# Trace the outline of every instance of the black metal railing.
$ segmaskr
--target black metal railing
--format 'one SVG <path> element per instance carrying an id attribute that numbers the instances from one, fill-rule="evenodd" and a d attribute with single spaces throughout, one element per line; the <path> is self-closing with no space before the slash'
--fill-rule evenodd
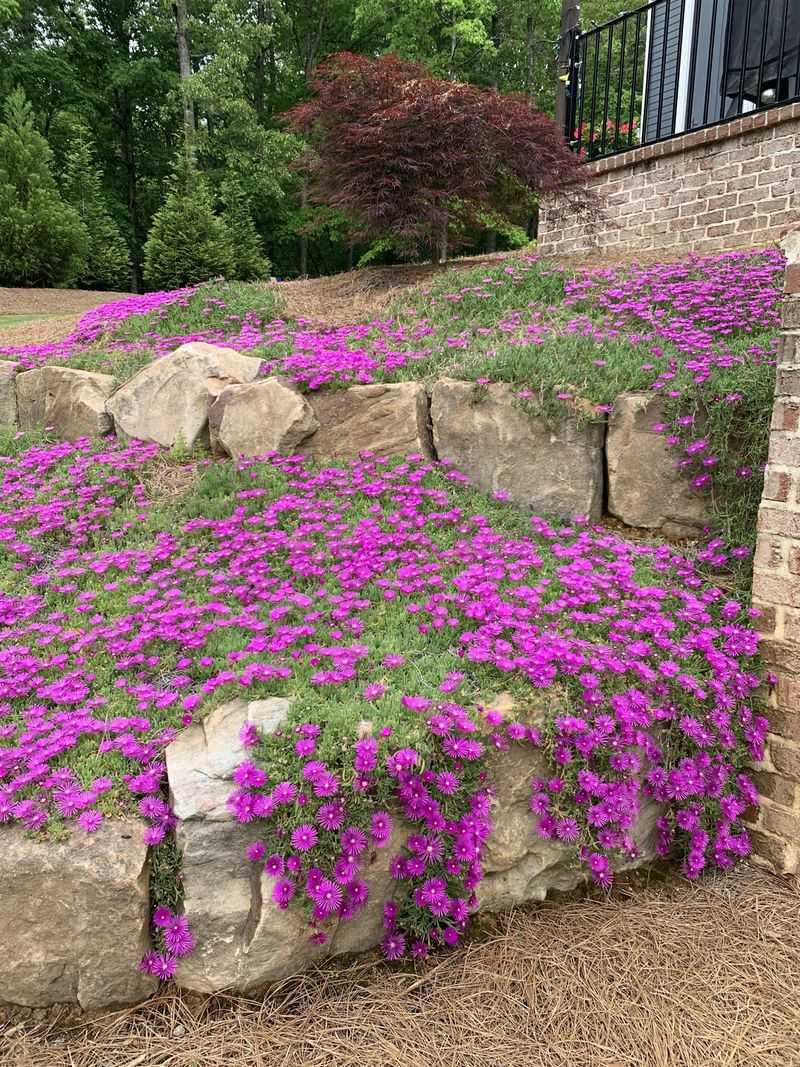
<path id="1" fill-rule="evenodd" d="M 589 31 L 571 35 L 565 134 L 572 148 L 591 160 L 709 126 L 753 111 L 800 99 L 800 0 L 656 0 Z"/>

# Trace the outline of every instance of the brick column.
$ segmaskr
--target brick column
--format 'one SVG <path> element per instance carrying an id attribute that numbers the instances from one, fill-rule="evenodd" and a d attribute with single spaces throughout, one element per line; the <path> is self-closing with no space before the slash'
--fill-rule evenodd
<path id="1" fill-rule="evenodd" d="M 762 806 L 752 834 L 756 860 L 781 873 L 800 875 L 800 430 L 797 423 L 800 412 L 800 226 L 789 232 L 779 244 L 787 257 L 785 292 L 768 460 L 759 512 L 753 583 L 753 604 L 764 612 L 758 624 L 762 634 L 761 651 L 766 665 L 777 677 L 777 684 L 770 690 L 768 715 L 771 723 L 765 759 L 754 776 L 762 798 Z"/>

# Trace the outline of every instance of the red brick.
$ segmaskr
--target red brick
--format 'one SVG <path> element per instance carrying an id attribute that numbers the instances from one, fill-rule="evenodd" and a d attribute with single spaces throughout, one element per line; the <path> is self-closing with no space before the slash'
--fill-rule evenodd
<path id="1" fill-rule="evenodd" d="M 767 638 L 761 642 L 759 649 L 765 664 L 777 672 L 787 672 L 800 675 L 800 648 L 786 643 L 778 639 Z"/>
<path id="2" fill-rule="evenodd" d="M 766 714 L 770 724 L 770 732 L 777 738 L 800 744 L 800 711 L 795 710 L 794 705 L 784 705 L 779 695 L 777 707 L 766 708 Z M 779 678 L 779 687 L 783 680 Z"/>
<path id="3" fill-rule="evenodd" d="M 782 502 L 788 502 L 791 491 L 792 479 L 791 474 L 785 471 L 767 470 L 762 497 L 767 500 Z M 773 419 L 778 418 L 785 414 L 776 403 L 773 413 Z"/>
<path id="4" fill-rule="evenodd" d="M 800 574 L 800 546 L 792 545 L 790 548 L 788 562 L 788 568 L 791 574 Z"/>
<path id="5" fill-rule="evenodd" d="M 760 572 L 754 575 L 752 588 L 753 596 L 761 602 L 776 605 L 784 605 L 788 607 L 800 607 L 800 582 L 787 576 L 773 575 Z"/>
<path id="6" fill-rule="evenodd" d="M 787 555 L 787 550 L 800 552 L 800 546 L 795 547 L 792 542 L 785 538 L 778 536 L 761 535 L 757 540 L 754 558 L 754 568 L 755 572 L 781 570 L 787 561 Z M 790 552 L 788 558 L 792 558 Z"/>
<path id="7" fill-rule="evenodd" d="M 766 507 L 762 506 L 759 511 L 758 520 L 758 529 L 760 534 L 778 534 L 800 540 L 800 515 L 792 510 L 773 507 Z"/>
<path id="8" fill-rule="evenodd" d="M 800 293 L 800 264 L 793 264 L 787 266 L 784 277 L 784 291 L 789 294 Z"/>

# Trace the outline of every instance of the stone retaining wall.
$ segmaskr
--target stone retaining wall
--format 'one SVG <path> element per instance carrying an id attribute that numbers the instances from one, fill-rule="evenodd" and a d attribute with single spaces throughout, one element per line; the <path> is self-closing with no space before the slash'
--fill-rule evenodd
<path id="1" fill-rule="evenodd" d="M 416 453 L 451 462 L 485 492 L 501 494 L 519 506 L 542 515 L 568 519 L 580 514 L 599 520 L 604 510 L 625 524 L 677 536 L 696 537 L 708 519 L 706 499 L 691 492 L 662 436 L 651 430 L 661 419 L 660 401 L 651 393 L 622 394 L 609 417 L 592 422 L 571 416 L 552 422 L 528 413 L 517 398 L 515 387 L 501 382 L 485 386 L 458 380 L 361 385 L 302 395 L 288 380 L 260 375 L 261 361 L 234 350 L 193 342 L 152 363 L 115 391 L 110 376 L 56 366 L 15 373 L 13 364 L 0 363 L 0 423 L 28 430 L 47 427 L 53 436 L 63 440 L 114 432 L 120 437 L 152 441 L 166 447 L 206 440 L 215 451 L 237 458 L 275 453 L 306 455 L 317 461 L 353 461 L 364 451 L 399 457 Z"/>
<path id="2" fill-rule="evenodd" d="M 800 102 L 748 115 L 651 145 L 640 147 L 587 165 L 589 187 L 598 195 L 602 212 L 600 220 L 566 221 L 561 211 L 544 209 L 540 223 L 538 250 L 544 255 L 568 255 L 590 251 L 627 252 L 655 251 L 659 253 L 727 250 L 776 240 L 786 225 L 800 219 L 800 197 L 797 192 L 800 176 Z"/>
<path id="3" fill-rule="evenodd" d="M 397 891 L 388 864 L 406 842 L 407 830 L 399 821 L 386 847 L 367 853 L 360 873 L 370 890 L 366 906 L 347 922 L 330 921 L 326 945 L 311 944 L 308 923 L 298 908 L 280 909 L 271 899 L 273 883 L 260 862 L 248 862 L 245 849 L 257 834 L 253 826 L 235 823 L 225 801 L 236 788 L 231 772 L 247 756 L 240 742 L 241 727 L 251 721 L 263 735 L 281 728 L 291 703 L 285 698 L 254 701 L 236 699 L 218 707 L 208 718 L 185 729 L 165 750 L 171 806 L 177 818 L 176 842 L 181 856 L 182 906 L 198 945 L 182 962 L 175 979 L 183 989 L 205 993 L 225 991 L 247 992 L 298 973 L 323 957 L 363 952 L 375 947 L 383 937 L 383 906 Z M 3 951 L 0 955 L 0 1001 L 34 1008 L 66 1003 L 93 1010 L 139 1002 L 154 992 L 155 980 L 138 972 L 136 966 L 150 946 L 148 860 L 141 823 L 108 820 L 98 832 L 55 845 L 34 840 L 18 828 L 0 827 L 0 928 L 3 932 Z M 539 837 L 529 803 L 532 779 L 552 777 L 554 770 L 540 750 L 514 742 L 507 751 L 493 753 L 489 774 L 497 792 L 492 804 L 493 829 L 482 860 L 485 876 L 477 889 L 480 911 L 494 911 L 544 899 L 548 892 L 574 890 L 588 879 L 578 865 L 574 846 Z M 637 867 L 654 860 L 658 805 L 646 800 L 632 832 L 639 854 L 618 869 Z"/>

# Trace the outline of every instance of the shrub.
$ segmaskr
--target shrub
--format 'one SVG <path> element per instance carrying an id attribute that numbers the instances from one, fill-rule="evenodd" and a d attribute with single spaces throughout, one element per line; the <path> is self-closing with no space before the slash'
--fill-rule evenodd
<path id="1" fill-rule="evenodd" d="M 77 211 L 62 199 L 52 172 L 52 154 L 46 141 L 34 128 L 32 109 L 22 90 L 18 89 L 11 93 L 4 106 L 4 120 L 0 127 L 0 285 L 60 285 L 73 283 L 84 269 L 89 243 L 87 230 Z"/>

